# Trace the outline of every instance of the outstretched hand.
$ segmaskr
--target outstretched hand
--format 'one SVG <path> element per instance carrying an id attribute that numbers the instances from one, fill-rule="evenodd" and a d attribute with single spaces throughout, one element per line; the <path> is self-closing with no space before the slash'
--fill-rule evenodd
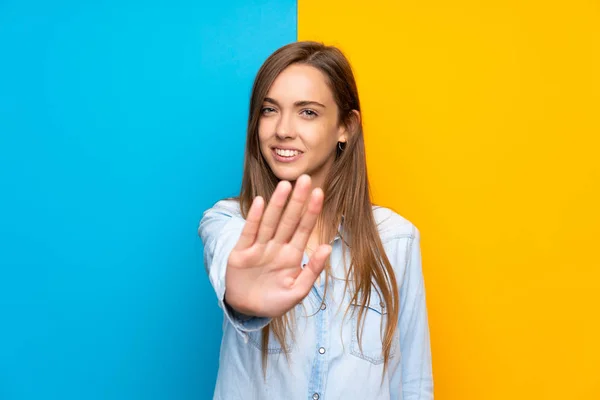
<path id="1" fill-rule="evenodd" d="M 331 246 L 323 244 L 316 249 L 305 268 L 301 267 L 304 251 L 322 209 L 324 193 L 319 187 L 311 191 L 311 178 L 307 175 L 302 175 L 297 180 L 289 203 L 285 206 L 292 189 L 291 183 L 287 181 L 280 181 L 265 209 L 265 200 L 259 196 L 255 197 L 249 211 L 244 228 L 236 245 L 229 255 L 226 273 L 226 288 L 225 301 L 236 310 L 247 315 L 262 317 L 277 317 L 283 315 L 297 304 L 305 297 L 320 274 L 331 251 Z"/>

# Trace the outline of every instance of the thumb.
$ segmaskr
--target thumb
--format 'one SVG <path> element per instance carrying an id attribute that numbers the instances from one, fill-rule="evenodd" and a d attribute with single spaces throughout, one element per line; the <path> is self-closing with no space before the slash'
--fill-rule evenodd
<path id="1" fill-rule="evenodd" d="M 298 292 L 298 297 L 305 297 L 308 293 L 316 280 L 323 270 L 326 261 L 332 251 L 332 247 L 329 245 L 321 245 L 310 258 L 309 262 L 306 266 L 300 273 L 296 279 L 294 287 Z"/>

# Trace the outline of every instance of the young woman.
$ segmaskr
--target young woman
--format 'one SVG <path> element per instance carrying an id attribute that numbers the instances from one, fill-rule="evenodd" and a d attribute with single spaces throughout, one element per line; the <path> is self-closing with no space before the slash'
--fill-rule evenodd
<path id="1" fill-rule="evenodd" d="M 413 224 L 390 209 L 372 205 L 369 191 L 359 97 L 350 64 L 337 48 L 313 42 L 296 42 L 278 49 L 264 63 L 256 76 L 251 97 L 243 179 L 239 198 L 220 200 L 204 213 L 198 230 L 203 243 L 205 266 L 225 316 L 218 377 L 214 398 L 224 400 L 245 399 L 362 399 L 428 400 L 434 398 L 429 333 L 421 260 L 419 231 Z"/>

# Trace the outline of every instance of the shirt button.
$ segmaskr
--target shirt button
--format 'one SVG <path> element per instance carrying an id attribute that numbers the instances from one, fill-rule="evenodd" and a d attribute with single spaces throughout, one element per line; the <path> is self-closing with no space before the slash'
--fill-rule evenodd
<path id="1" fill-rule="evenodd" d="M 319 399 L 319 395 L 318 393 L 314 393 L 312 397 L 314 400 L 318 400 Z"/>
<path id="2" fill-rule="evenodd" d="M 320 354 L 324 354 L 325 353 L 325 349 L 326 348 L 323 347 L 319 348 L 319 352 Z"/>
<path id="3" fill-rule="evenodd" d="M 324 303 L 322 303 L 320 308 L 321 310 L 325 310 L 326 308 L 326 304 Z"/>

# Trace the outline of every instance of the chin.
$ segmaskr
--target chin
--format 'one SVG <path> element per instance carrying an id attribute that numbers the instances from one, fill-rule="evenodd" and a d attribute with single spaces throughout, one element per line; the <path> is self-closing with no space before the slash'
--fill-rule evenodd
<path id="1" fill-rule="evenodd" d="M 301 170 L 296 168 L 284 168 L 278 167 L 271 170 L 273 171 L 273 172 L 276 177 L 281 180 L 286 180 L 292 182 L 297 180 L 297 179 L 305 172 Z"/>
<path id="2" fill-rule="evenodd" d="M 289 171 L 284 172 L 274 171 L 275 176 L 280 180 L 284 180 L 292 182 L 296 181 L 302 174 L 301 172 L 297 173 Z"/>

